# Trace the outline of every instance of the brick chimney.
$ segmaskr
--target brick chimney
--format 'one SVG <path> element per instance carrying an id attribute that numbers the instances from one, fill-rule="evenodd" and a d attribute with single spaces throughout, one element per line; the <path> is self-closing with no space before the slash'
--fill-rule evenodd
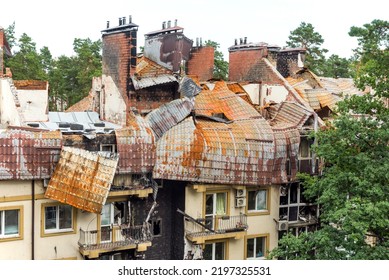
<path id="1" fill-rule="evenodd" d="M 300 70 L 304 69 L 304 64 L 306 49 L 304 48 L 288 48 L 290 49 L 285 49 L 279 50 L 278 54 L 277 55 L 277 69 L 283 77 L 295 77 L 295 74 Z"/>
<path id="2" fill-rule="evenodd" d="M 162 66 L 175 72 L 179 72 L 182 64 L 189 60 L 190 52 L 192 47 L 193 41 L 187 38 L 183 33 L 183 28 L 176 25 L 178 24 L 176 19 L 173 27 L 170 21 L 162 23 L 162 29 L 145 34 L 144 56 L 148 58 Z"/>
<path id="3" fill-rule="evenodd" d="M 200 81 L 207 81 L 213 79 L 214 59 L 214 51 L 215 53 L 214 47 L 210 46 L 206 46 L 196 45 L 191 52 L 190 59 L 187 65 L 187 75 L 196 75 Z"/>
<path id="4" fill-rule="evenodd" d="M 138 25 L 132 23 L 132 19 L 130 15 L 128 22 L 126 24 L 126 18 L 119 18 L 119 25 L 115 27 L 109 27 L 109 22 L 107 22 L 107 29 L 102 30 L 102 62 L 103 66 L 102 73 L 107 76 L 111 76 L 122 96 L 127 96 L 131 79 L 129 77 L 135 73 L 137 53 L 137 37 Z"/>
<path id="5" fill-rule="evenodd" d="M 229 81 L 242 82 L 246 81 L 253 82 L 260 82 L 259 67 L 262 58 L 268 56 L 267 44 L 262 42 L 258 43 L 247 43 L 247 37 L 236 40 L 234 45 L 229 48 Z"/>

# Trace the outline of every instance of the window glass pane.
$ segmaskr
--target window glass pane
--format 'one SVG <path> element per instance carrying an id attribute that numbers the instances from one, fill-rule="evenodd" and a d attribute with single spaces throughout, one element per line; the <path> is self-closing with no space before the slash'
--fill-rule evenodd
<path id="1" fill-rule="evenodd" d="M 255 197 L 256 192 L 254 191 L 249 191 L 248 194 L 248 210 L 255 210 L 255 209 L 256 195 Z"/>
<path id="2" fill-rule="evenodd" d="M 47 206 L 49 207 L 45 207 L 45 229 L 56 229 L 56 218 L 57 210 L 56 212 L 57 207 L 55 206 Z"/>
<path id="3" fill-rule="evenodd" d="M 256 258 L 263 257 L 265 252 L 265 244 L 266 238 L 264 237 L 257 237 L 256 240 L 256 247 L 255 256 Z"/>
<path id="4" fill-rule="evenodd" d="M 206 197 L 206 214 L 213 214 L 213 195 L 211 194 L 207 194 Z"/>
<path id="5" fill-rule="evenodd" d="M 291 183 L 290 190 L 290 204 L 297 203 L 298 201 L 298 183 L 293 183 L 292 185 Z"/>
<path id="6" fill-rule="evenodd" d="M 7 235 L 17 234 L 19 233 L 19 229 L 18 225 L 19 221 L 19 210 L 6 210 L 5 213 L 4 234 Z"/>
<path id="7" fill-rule="evenodd" d="M 222 242 L 218 243 L 215 243 L 215 260 L 224 260 L 224 243 Z"/>
<path id="8" fill-rule="evenodd" d="M 101 225 L 110 225 L 111 223 L 111 204 L 107 204 L 103 206 L 101 218 Z"/>
<path id="9" fill-rule="evenodd" d="M 69 205 L 60 205 L 59 208 L 59 229 L 71 229 L 72 227 L 72 207 Z"/>
<path id="10" fill-rule="evenodd" d="M 309 156 L 309 142 L 307 138 L 306 137 L 302 137 L 301 139 L 300 148 L 300 157 L 304 158 L 308 158 Z"/>
<path id="11" fill-rule="evenodd" d="M 267 191 L 265 190 L 261 190 L 257 192 L 256 199 L 256 210 L 266 210 L 267 208 Z"/>
<path id="12" fill-rule="evenodd" d="M 225 215 L 226 213 L 226 193 L 217 193 L 216 196 L 216 214 L 219 215 Z"/>
<path id="13" fill-rule="evenodd" d="M 251 239 L 247 239 L 247 258 L 253 258 L 254 256 L 254 240 L 252 237 Z"/>
<path id="14" fill-rule="evenodd" d="M 289 210 L 289 221 L 297 221 L 298 207 L 296 206 L 294 207 L 290 207 Z"/>
<path id="15" fill-rule="evenodd" d="M 203 259 L 206 260 L 212 260 L 212 250 L 213 244 L 206 244 L 203 251 Z"/>

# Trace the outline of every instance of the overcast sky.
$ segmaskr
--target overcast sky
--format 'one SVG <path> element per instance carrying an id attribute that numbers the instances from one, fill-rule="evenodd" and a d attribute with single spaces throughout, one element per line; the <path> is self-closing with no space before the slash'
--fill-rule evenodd
<path id="1" fill-rule="evenodd" d="M 6 28 L 15 21 L 17 39 L 23 33 L 27 33 L 37 45 L 38 49 L 43 46 L 47 46 L 55 58 L 63 54 L 69 56 L 73 54 L 73 38 L 90 38 L 94 40 L 101 38 L 101 30 L 105 29 L 108 20 L 112 28 L 118 25 L 118 18 L 132 15 L 133 23 L 139 24 L 138 41 L 139 45 L 144 45 L 144 34 L 161 28 L 163 21 L 178 19 L 178 25 L 184 28 L 184 34 L 195 42 L 197 37 L 202 37 L 203 41 L 210 40 L 218 42 L 225 57 L 228 61 L 228 47 L 233 46 L 235 38 L 247 37 L 247 42 L 265 42 L 285 47 L 290 32 L 298 27 L 302 21 L 312 24 L 317 32 L 321 34 L 324 39 L 323 47 L 328 49 L 330 54 L 337 54 L 343 57 L 351 57 L 352 49 L 357 46 L 356 40 L 348 35 L 351 26 L 361 26 L 366 23 L 370 23 L 374 19 L 388 20 L 389 1 L 381 0 L 350 0 L 346 1 L 338 0 L 233 0 L 104 0 L 85 1 L 81 0 L 51 1 L 47 0 L 12 0 L 1 4 L 0 26 Z"/>

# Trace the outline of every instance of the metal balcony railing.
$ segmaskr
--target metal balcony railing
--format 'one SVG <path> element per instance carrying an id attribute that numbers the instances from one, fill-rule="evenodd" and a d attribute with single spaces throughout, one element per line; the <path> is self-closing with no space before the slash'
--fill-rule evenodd
<path id="1" fill-rule="evenodd" d="M 78 243 L 81 249 L 86 250 L 107 249 L 112 248 L 125 247 L 133 244 L 137 244 L 152 241 L 152 236 L 148 224 L 146 225 L 140 225 L 132 226 L 126 225 L 106 227 L 99 230 L 94 230 L 86 231 L 80 228 L 80 237 Z"/>
<path id="2" fill-rule="evenodd" d="M 248 227 L 247 220 L 247 216 L 243 214 L 236 216 L 216 216 L 208 217 L 201 219 L 196 219 L 196 222 L 188 219 L 186 221 L 185 227 L 186 233 L 188 237 L 195 237 L 207 235 L 211 235 L 228 233 L 245 231 Z"/>

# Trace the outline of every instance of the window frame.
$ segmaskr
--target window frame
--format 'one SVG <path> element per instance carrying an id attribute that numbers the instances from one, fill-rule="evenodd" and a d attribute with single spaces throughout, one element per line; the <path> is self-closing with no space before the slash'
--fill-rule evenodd
<path id="1" fill-rule="evenodd" d="M 271 188 L 269 187 L 262 187 L 258 188 L 247 188 L 247 192 L 246 190 L 247 195 L 246 202 L 247 200 L 246 207 L 246 215 L 250 216 L 263 215 L 268 215 L 270 214 L 271 204 Z M 252 192 L 256 192 L 258 191 L 266 191 L 266 208 L 261 210 L 249 209 L 249 193 Z M 256 204 L 256 197 L 255 199 L 255 206 Z"/>
<path id="2" fill-rule="evenodd" d="M 245 237 L 244 244 L 244 259 L 247 260 L 261 260 L 266 259 L 266 258 L 268 255 L 270 243 L 270 234 L 268 233 L 264 234 L 248 235 Z M 248 241 L 249 239 L 253 239 L 255 240 L 257 238 L 265 238 L 265 249 L 262 257 L 249 257 L 247 256 L 248 252 L 248 247 L 247 249 Z M 256 247 L 254 247 L 254 252 L 256 251 Z"/>
<path id="3" fill-rule="evenodd" d="M 204 256 L 204 254 L 205 246 L 210 245 L 212 245 L 212 259 L 210 260 L 214 260 L 215 252 L 214 252 L 216 248 L 215 249 L 216 243 L 222 243 L 223 245 L 224 253 L 223 260 L 228 260 L 229 240 L 225 239 L 219 239 L 221 240 L 206 241 L 203 245 L 202 247 L 203 251 L 203 258 L 205 261 Z"/>
<path id="4" fill-rule="evenodd" d="M 67 204 L 57 203 L 42 203 L 41 206 L 41 237 L 46 237 L 59 235 L 76 234 L 77 230 L 76 220 L 77 213 L 76 208 Z M 46 224 L 46 208 L 49 207 L 56 207 L 57 221 L 59 218 L 59 206 L 67 206 L 71 207 L 72 215 L 71 221 L 72 223 L 71 228 L 63 229 L 58 229 L 58 224 L 56 229 L 47 229 L 45 228 Z"/>
<path id="5" fill-rule="evenodd" d="M 12 206 L 0 207 L 0 221 L 3 230 L 5 229 L 4 225 L 5 221 L 3 221 L 3 218 L 5 214 L 5 211 L 16 210 L 18 211 L 18 233 L 16 234 L 6 235 L 2 233 L 1 232 L 0 238 L 0 242 L 12 241 L 17 240 L 22 240 L 24 236 L 24 207 L 21 205 L 17 206 Z"/>

